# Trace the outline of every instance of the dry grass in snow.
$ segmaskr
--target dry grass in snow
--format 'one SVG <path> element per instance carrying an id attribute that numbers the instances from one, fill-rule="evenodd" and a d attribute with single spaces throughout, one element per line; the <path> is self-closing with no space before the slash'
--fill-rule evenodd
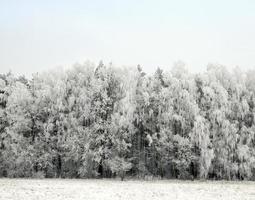
<path id="1" fill-rule="evenodd" d="M 131 200 L 133 199 L 138 200 L 147 199 L 145 200 L 154 199 L 169 200 L 173 199 L 178 200 L 213 200 L 217 199 L 228 200 L 247 200 L 245 199 L 254 200 L 255 198 L 255 183 L 251 182 L 213 182 L 209 181 L 205 182 L 195 181 L 194 182 L 188 181 L 127 181 L 122 182 L 117 180 L 88 180 L 66 179 L 44 179 L 40 180 L 36 179 L 0 179 L 0 200 L 4 200 L 8 199 L 15 200 L 68 200 L 74 199 L 75 200 L 81 199 L 86 200 L 116 200 L 120 199 Z"/>

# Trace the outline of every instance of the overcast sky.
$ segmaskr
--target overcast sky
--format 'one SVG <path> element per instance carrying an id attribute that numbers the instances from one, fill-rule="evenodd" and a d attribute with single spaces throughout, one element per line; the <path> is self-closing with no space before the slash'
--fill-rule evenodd
<path id="1" fill-rule="evenodd" d="M 205 70 L 208 63 L 219 63 L 225 65 L 229 68 L 237 66 L 246 69 L 254 68 L 255 64 L 255 0 L 177 0 L 173 1 L 169 0 L 89 0 L 39 0 L 0 0 L 0 74 L 10 70 L 15 73 L 28 75 L 58 66 L 68 67 L 77 62 L 82 63 L 88 59 L 96 63 L 101 59 L 106 63 L 111 62 L 115 65 L 135 66 L 139 64 L 149 73 L 159 66 L 167 70 L 178 60 L 184 61 L 190 71 L 198 71 Z"/>

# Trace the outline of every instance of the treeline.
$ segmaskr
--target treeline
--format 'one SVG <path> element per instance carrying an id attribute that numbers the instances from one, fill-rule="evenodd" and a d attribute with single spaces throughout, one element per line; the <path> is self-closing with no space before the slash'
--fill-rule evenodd
<path id="1" fill-rule="evenodd" d="M 188 73 L 180 63 L 168 72 L 163 72 L 159 67 L 153 75 L 145 74 L 140 66 L 131 69 L 117 68 L 101 63 L 97 66 L 88 62 L 83 65 L 76 65 L 68 70 L 51 71 L 46 73 L 36 74 L 30 79 L 23 77 L 16 77 L 11 73 L 0 75 L 0 177 L 52 177 L 73 178 L 122 177 L 127 176 L 141 178 L 152 176 L 164 178 L 195 179 L 255 180 L 255 175 L 255 69 L 245 73 L 236 68 L 230 72 L 224 67 L 217 65 L 209 65 L 205 73 L 197 74 Z"/>

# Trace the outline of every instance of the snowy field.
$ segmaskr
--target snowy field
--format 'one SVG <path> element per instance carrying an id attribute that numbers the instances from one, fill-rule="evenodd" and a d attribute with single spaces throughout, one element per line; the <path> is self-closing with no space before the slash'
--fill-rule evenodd
<path id="1" fill-rule="evenodd" d="M 126 181 L 122 182 L 117 180 L 88 180 L 66 179 L 45 179 L 41 180 L 29 179 L 0 179 L 0 200 L 8 200 L 6 199 L 14 200 L 68 200 L 72 199 L 76 200 L 80 199 L 87 200 L 114 200 L 123 199 L 128 200 L 157 199 L 168 200 L 172 199 L 179 200 L 199 200 L 197 199 L 210 200 L 220 199 L 227 200 L 243 200 L 247 199 L 251 200 L 255 200 L 255 183 L 251 182 L 222 182 L 178 181 Z"/>

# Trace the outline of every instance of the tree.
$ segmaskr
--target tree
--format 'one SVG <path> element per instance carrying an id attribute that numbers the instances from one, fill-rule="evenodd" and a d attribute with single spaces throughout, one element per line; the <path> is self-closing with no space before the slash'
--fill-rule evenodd
<path id="1" fill-rule="evenodd" d="M 209 171 L 214 154 L 210 138 L 209 126 L 208 124 L 203 117 L 197 115 L 194 125 L 193 131 L 191 132 L 191 136 L 190 136 L 193 143 L 196 155 L 199 157 L 198 164 L 199 162 L 199 166 L 200 178 L 206 179 Z"/>
<path id="2" fill-rule="evenodd" d="M 69 178 L 120 177 L 123 181 L 126 176 L 134 176 L 140 178 L 151 176 L 166 178 L 189 179 L 197 178 L 202 179 L 255 180 L 255 115 L 254 71 L 244 72 L 237 68 L 230 72 L 222 65 L 209 65 L 206 72 L 195 74 L 189 73 L 182 62 L 177 62 L 172 70 L 165 72 L 159 68 L 151 75 L 145 73 L 140 65 L 135 68 L 116 68 L 112 64 L 106 65 L 101 61 L 97 67 L 93 63 L 87 62 L 82 65 L 78 64 L 67 70 L 60 69 L 34 74 L 30 80 L 24 76 L 16 77 L 11 73 L 0 75 L 0 176 L 15 177 L 54 177 Z"/>

